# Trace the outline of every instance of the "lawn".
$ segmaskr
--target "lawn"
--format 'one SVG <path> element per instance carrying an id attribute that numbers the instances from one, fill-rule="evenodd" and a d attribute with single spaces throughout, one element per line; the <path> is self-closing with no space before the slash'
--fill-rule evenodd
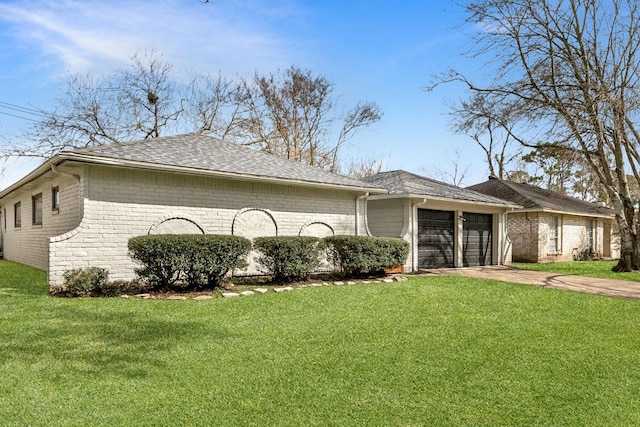
<path id="1" fill-rule="evenodd" d="M 632 272 L 614 272 L 610 269 L 617 264 L 617 261 L 607 260 L 599 260 L 597 261 L 571 261 L 552 263 L 513 263 L 513 267 L 527 270 L 542 271 L 560 274 L 578 275 L 582 276 L 622 280 L 636 281 L 640 282 L 640 272 L 636 271 Z"/>
<path id="2" fill-rule="evenodd" d="M 612 298 L 453 276 L 415 277 L 406 282 L 312 288 L 240 298 L 188 301 L 124 299 L 55 299 L 47 296 L 44 273 L 6 261 L 0 261 L 0 415 L 2 426 L 251 426 L 537 426 L 640 425 L 640 301 Z"/>

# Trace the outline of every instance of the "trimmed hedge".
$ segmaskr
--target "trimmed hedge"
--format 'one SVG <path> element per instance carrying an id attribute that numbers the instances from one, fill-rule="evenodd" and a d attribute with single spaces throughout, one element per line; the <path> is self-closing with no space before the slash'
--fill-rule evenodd
<path id="1" fill-rule="evenodd" d="M 409 243 L 401 239 L 379 237 L 338 235 L 340 236 L 330 236 L 323 239 L 328 249 L 329 259 L 344 276 L 355 277 L 367 274 L 376 274 L 383 273 L 384 269 L 393 267 L 397 264 L 405 262 L 409 252 Z"/>
<path id="2" fill-rule="evenodd" d="M 321 265 L 322 246 L 319 238 L 304 236 L 279 236 L 275 237 L 259 237 L 254 240 L 254 247 L 260 254 L 256 260 L 262 267 L 262 271 L 271 276 L 273 281 L 277 283 L 285 283 L 307 278 L 311 273 Z"/>
<path id="3" fill-rule="evenodd" d="M 245 267 L 247 263 L 246 258 L 251 248 L 251 242 L 247 239 L 238 236 L 218 235 L 171 235 L 150 235 L 131 238 L 128 243 L 129 253 L 132 258 L 141 263 L 142 267 L 136 270 L 137 274 L 152 281 L 156 281 L 160 287 L 170 288 L 174 283 L 183 278 L 191 287 L 197 287 L 205 280 L 210 287 L 216 287 L 227 272 L 232 269 Z"/>

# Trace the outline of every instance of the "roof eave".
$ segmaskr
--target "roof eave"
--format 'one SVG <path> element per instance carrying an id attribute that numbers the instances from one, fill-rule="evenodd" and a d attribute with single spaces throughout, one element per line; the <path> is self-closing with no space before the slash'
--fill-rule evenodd
<path id="1" fill-rule="evenodd" d="M 540 212 L 563 215 L 584 216 L 596 218 L 614 218 L 616 213 L 591 213 L 572 211 L 566 211 L 549 209 L 541 208 L 528 208 L 517 211 L 524 213 L 536 212 Z"/>
<path id="2" fill-rule="evenodd" d="M 397 199 L 402 199 L 406 198 L 415 199 L 426 199 L 434 201 L 469 203 L 486 206 L 499 207 L 509 209 L 519 209 L 523 206 L 511 203 L 487 202 L 470 200 L 453 198 L 442 197 L 409 193 L 395 193 L 389 194 L 374 195 L 369 197 L 370 200 Z"/>
<path id="3" fill-rule="evenodd" d="M 365 187 L 291 179 L 217 171 L 178 166 L 104 157 L 70 152 L 62 152 L 52 157 L 20 180 L 0 192 L 0 199 L 8 194 L 40 176 L 49 170 L 52 165 L 57 165 L 65 161 L 73 161 L 81 163 L 154 171 L 180 173 L 190 175 L 216 177 L 254 182 L 263 182 L 327 189 L 334 189 L 373 194 L 383 194 L 389 191 L 378 187 Z"/>

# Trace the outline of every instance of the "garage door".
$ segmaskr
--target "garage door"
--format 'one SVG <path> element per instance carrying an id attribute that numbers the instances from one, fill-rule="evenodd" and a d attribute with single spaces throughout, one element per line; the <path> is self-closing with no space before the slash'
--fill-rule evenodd
<path id="1" fill-rule="evenodd" d="M 468 213 L 462 213 L 464 218 L 463 233 L 463 266 L 480 266 L 492 264 L 492 242 L 493 216 L 489 214 Z"/>
<path id="2" fill-rule="evenodd" d="M 445 211 L 422 209 L 418 209 L 418 268 L 433 268 L 454 267 L 454 211 Z"/>

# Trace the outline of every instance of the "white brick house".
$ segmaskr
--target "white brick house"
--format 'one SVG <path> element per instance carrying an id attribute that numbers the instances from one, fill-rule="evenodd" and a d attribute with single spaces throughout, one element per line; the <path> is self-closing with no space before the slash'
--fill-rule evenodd
<path id="1" fill-rule="evenodd" d="M 546 190 L 527 184 L 491 178 L 487 181 L 467 188 L 523 205 L 523 209 L 508 214 L 508 234 L 512 241 L 514 262 L 545 262 L 568 261 L 573 259 L 574 250 L 581 252 L 586 250 L 597 257 L 615 258 L 619 257 L 619 249 L 612 235 L 614 211 L 602 206 Z"/>
<path id="2" fill-rule="evenodd" d="M 506 229 L 506 213 L 519 207 L 517 204 L 400 170 L 380 173 L 364 179 L 369 184 L 390 189 L 388 194 L 371 195 L 368 199 L 367 210 L 369 231 L 376 236 L 402 238 L 410 243 L 410 254 L 403 270 L 408 272 L 422 269 L 493 265 L 507 265 L 511 263 L 510 243 Z"/>
<path id="3" fill-rule="evenodd" d="M 386 190 L 346 177 L 202 135 L 190 134 L 62 152 L 51 158 L 22 179 L 0 192 L 1 223 L 0 227 L 4 257 L 48 271 L 49 286 L 60 284 L 65 270 L 94 266 L 106 268 L 112 280 L 133 278 L 136 265 L 128 255 L 127 244 L 130 237 L 152 233 L 195 233 L 240 235 L 248 238 L 273 235 L 297 235 L 366 234 L 366 196 L 386 192 Z"/>

